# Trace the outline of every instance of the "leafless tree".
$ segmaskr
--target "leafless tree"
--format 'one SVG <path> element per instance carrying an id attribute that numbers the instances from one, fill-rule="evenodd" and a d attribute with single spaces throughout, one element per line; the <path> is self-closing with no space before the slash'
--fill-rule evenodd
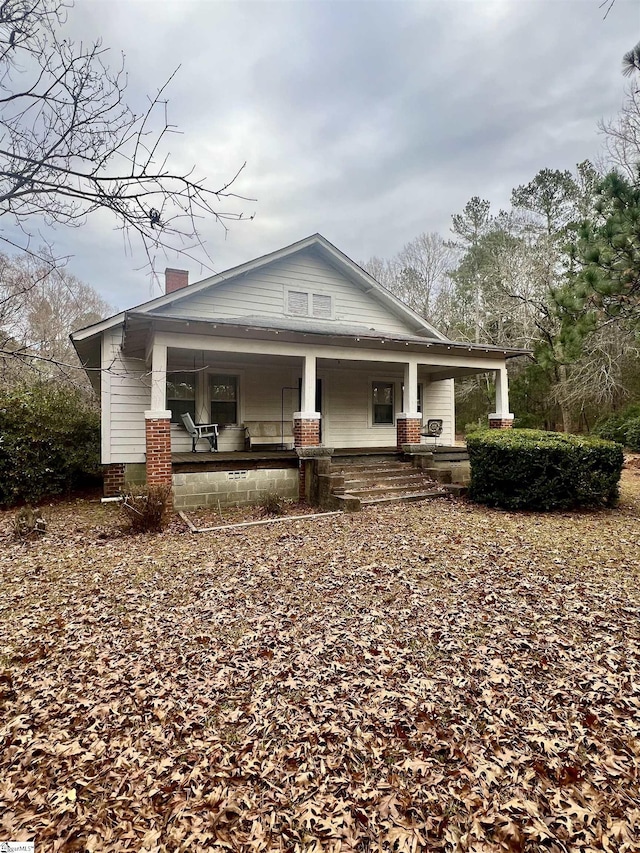
<path id="1" fill-rule="evenodd" d="M 454 265 L 455 249 L 446 243 L 438 233 L 423 233 L 403 247 L 398 254 L 389 260 L 373 257 L 362 265 L 371 275 L 410 307 L 422 316 L 433 322 L 438 295 L 448 287 L 449 283 L 448 275 Z"/>
<path id="2" fill-rule="evenodd" d="M 456 250 L 446 243 L 437 232 L 424 233 L 405 245 L 395 258 L 399 273 L 396 284 L 396 294 L 418 313 L 431 320 L 433 319 L 434 306 L 438 293 L 447 286 L 456 255 Z"/>
<path id="3" fill-rule="evenodd" d="M 13 258 L 0 253 L 0 377 L 5 383 L 37 373 L 41 376 L 51 376 L 77 384 L 85 384 L 84 373 L 68 337 L 71 330 L 97 321 L 114 311 L 93 288 L 80 281 L 63 268 L 57 268 L 54 261 L 46 258 L 46 248 L 37 253 L 46 259 L 40 260 L 33 255 L 26 254 Z"/>
<path id="4" fill-rule="evenodd" d="M 231 190 L 237 174 L 225 185 L 213 190 L 193 171 L 173 170 L 165 147 L 174 128 L 167 117 L 166 83 L 149 99 L 147 110 L 136 115 L 125 102 L 127 78 L 122 60 L 115 68 L 108 63 L 107 51 L 99 40 L 89 45 L 69 41 L 62 33 L 69 6 L 64 0 L 3 0 L 0 4 L 0 212 L 6 225 L 0 232 L 1 240 L 22 250 L 33 251 L 37 222 L 79 225 L 93 212 L 104 209 L 112 214 L 128 239 L 138 236 L 150 261 L 157 250 L 176 250 L 188 255 L 196 247 L 202 247 L 198 231 L 199 220 L 211 217 L 226 229 L 228 221 L 240 219 L 244 214 L 225 207 L 241 197 Z"/>
<path id="5" fill-rule="evenodd" d="M 618 169 L 634 183 L 638 178 L 638 167 L 640 163 L 640 87 L 635 81 L 627 90 L 620 112 L 615 118 L 598 123 L 599 130 L 604 134 L 606 154 L 609 163 Z"/>
<path id="6" fill-rule="evenodd" d="M 397 275 L 397 270 L 394 258 L 390 260 L 374 256 L 366 261 L 360 262 L 360 266 L 366 271 L 379 283 L 392 292 Z"/>
<path id="7" fill-rule="evenodd" d="M 572 364 L 570 372 L 563 380 L 557 383 L 553 390 L 554 397 L 561 407 L 578 410 L 590 405 L 595 411 L 619 406 L 629 397 L 628 384 L 629 377 L 636 373 L 640 350 L 637 338 L 633 331 L 618 325 L 611 325 L 606 328 L 601 328 L 589 337 L 584 350 L 579 359 Z"/>

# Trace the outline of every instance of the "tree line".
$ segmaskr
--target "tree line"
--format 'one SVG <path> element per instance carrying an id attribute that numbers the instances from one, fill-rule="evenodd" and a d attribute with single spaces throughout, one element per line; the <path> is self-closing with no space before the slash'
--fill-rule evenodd
<path id="1" fill-rule="evenodd" d="M 605 144 L 601 163 L 581 162 L 572 172 L 546 168 L 512 191 L 509 210 L 495 210 L 489 200 L 474 196 L 452 219 L 450 235 L 421 234 L 390 259 L 374 258 L 363 264 L 377 279 L 451 338 L 531 349 L 534 358 L 513 363 L 511 374 L 511 403 L 521 425 L 590 429 L 597 417 L 640 399 L 639 354 L 640 226 L 640 43 L 623 57 L 623 72 L 631 80 L 619 115 L 600 126 Z M 188 254 L 197 240 L 196 219 L 205 212 L 220 222 L 243 214 L 221 214 L 216 203 L 233 196 L 229 183 L 213 192 L 190 173 L 173 172 L 160 152 L 171 128 L 165 113 L 164 86 L 150 99 L 147 111 L 136 116 L 125 103 L 126 76 L 119 64 L 112 72 L 100 41 L 86 47 L 62 36 L 69 5 L 63 0 L 6 0 L 0 7 L 0 234 L 7 252 L 20 248 L 20 255 L 0 254 L 0 384 L 22 381 L 27 370 L 84 381 L 67 334 L 111 312 L 95 291 L 68 273 L 50 248 L 35 248 L 33 224 L 43 220 L 73 227 L 99 209 L 109 212 L 127 233 L 138 236 L 151 264 L 153 251 L 181 247 Z M 490 376 L 460 381 L 457 391 L 461 425 L 482 418 L 494 403 Z"/>
<path id="2" fill-rule="evenodd" d="M 394 258 L 374 257 L 361 264 L 381 283 L 452 339 L 530 349 L 533 355 L 510 363 L 511 408 L 520 426 L 591 430 L 597 420 L 640 399 L 640 87 L 636 77 L 627 91 L 620 115 L 600 127 L 605 143 L 601 165 L 581 161 L 573 171 L 543 168 L 528 182 L 512 189 L 509 209 L 493 211 L 491 201 L 474 195 L 452 219 L 451 234 L 425 233 L 408 242 Z M 495 399 L 492 378 L 486 374 L 457 382 L 458 428 L 485 418 Z"/>

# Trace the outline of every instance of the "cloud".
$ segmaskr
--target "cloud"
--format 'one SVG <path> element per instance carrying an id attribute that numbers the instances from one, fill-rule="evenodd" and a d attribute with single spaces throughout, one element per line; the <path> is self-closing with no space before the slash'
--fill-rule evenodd
<path id="1" fill-rule="evenodd" d="M 253 222 L 233 225 L 227 236 L 213 223 L 202 224 L 217 271 L 319 231 L 355 259 L 391 255 L 424 230 L 448 231 L 451 216 L 474 194 L 489 198 L 496 210 L 507 205 L 512 187 L 529 181 L 540 168 L 569 168 L 599 152 L 597 121 L 616 112 L 622 99 L 621 57 L 633 41 L 638 12 L 634 0 L 618 0 L 605 21 L 597 3 L 560 3 L 555 0 L 458 0 L 417 2 L 206 2 L 148 2 L 133 0 L 100 3 L 80 0 L 69 14 L 69 34 L 87 40 L 100 36 L 106 45 L 126 53 L 131 101 L 138 109 L 179 64 L 181 68 L 169 87 L 170 117 L 183 132 L 169 139 L 172 158 L 183 169 L 195 165 L 211 186 L 220 186 L 245 160 L 248 164 L 234 188 L 241 194 L 258 199 L 233 206 L 257 217 Z M 65 251 L 74 252 L 73 271 L 122 308 L 149 297 L 148 279 L 135 269 L 145 262 L 138 249 L 132 257 L 123 253 L 122 240 L 107 217 L 93 217 L 80 229 L 55 234 Z M 207 273 L 190 261 L 192 279 Z M 166 265 L 184 266 L 182 259 L 169 256 Z"/>

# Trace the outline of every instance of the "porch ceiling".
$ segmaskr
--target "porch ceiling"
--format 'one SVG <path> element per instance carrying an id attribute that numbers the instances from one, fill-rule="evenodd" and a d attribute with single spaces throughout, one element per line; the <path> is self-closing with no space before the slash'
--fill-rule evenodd
<path id="1" fill-rule="evenodd" d="M 212 349 L 200 351 L 176 348 L 168 348 L 168 369 L 172 371 L 214 368 L 218 369 L 253 368 L 259 367 L 265 370 L 301 370 L 302 362 L 302 353 L 299 357 L 270 355 L 266 356 L 247 353 L 231 353 Z M 402 376 L 403 366 L 400 361 L 396 364 L 385 361 L 359 360 L 349 360 L 334 358 L 318 358 L 316 368 L 320 376 L 324 370 L 367 371 L 376 371 L 382 374 L 395 374 Z M 491 368 L 456 367 L 433 365 L 424 365 L 424 369 L 433 381 L 462 377 L 484 372 Z"/>
<path id="2" fill-rule="evenodd" d="M 234 353 L 215 351 L 215 342 L 212 342 L 212 350 L 193 350 L 169 347 L 168 352 L 168 367 L 173 370 L 211 367 L 222 364 L 240 367 L 271 366 L 275 369 L 289 369 L 300 368 L 302 358 L 283 355 L 279 356 L 260 356 L 249 353 Z"/>

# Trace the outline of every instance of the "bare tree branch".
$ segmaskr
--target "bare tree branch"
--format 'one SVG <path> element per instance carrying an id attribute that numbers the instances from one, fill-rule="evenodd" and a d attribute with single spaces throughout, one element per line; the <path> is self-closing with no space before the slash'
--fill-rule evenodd
<path id="1" fill-rule="evenodd" d="M 150 266 L 155 251 L 190 251 L 197 245 L 209 257 L 199 235 L 202 220 L 213 219 L 226 231 L 228 222 L 246 217 L 233 206 L 251 200 L 232 191 L 244 163 L 231 179 L 215 190 L 193 170 L 173 170 L 167 145 L 176 129 L 168 119 L 166 91 L 176 71 L 149 101 L 146 111 L 136 116 L 124 101 L 128 82 L 123 60 L 115 68 L 108 64 L 108 53 L 99 40 L 87 46 L 60 37 L 69 5 L 62 0 L 4 0 L 0 5 L 0 214 L 8 224 L 23 229 L 27 248 L 34 221 L 78 226 L 99 208 L 113 213 L 119 229 L 140 239 Z M 4 229 L 0 238 L 17 243 Z"/>
<path id="2" fill-rule="evenodd" d="M 603 19 L 605 21 L 615 3 L 615 0 L 603 0 L 598 7 L 601 9 L 607 6 Z"/>

